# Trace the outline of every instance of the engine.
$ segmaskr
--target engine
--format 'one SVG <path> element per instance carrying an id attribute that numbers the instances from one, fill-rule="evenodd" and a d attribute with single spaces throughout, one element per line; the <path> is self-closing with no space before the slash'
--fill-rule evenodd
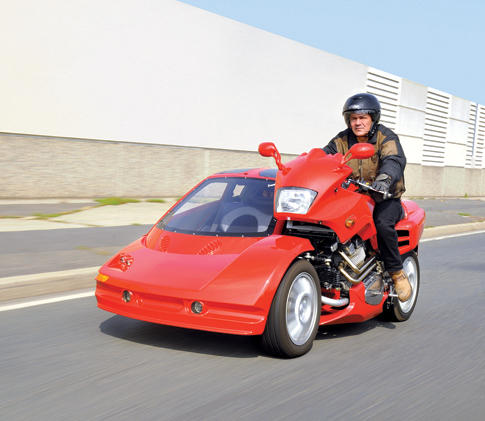
<path id="1" fill-rule="evenodd" d="M 352 285 L 355 285 L 363 281 L 376 267 L 375 257 L 368 257 L 365 243 L 358 237 L 356 237 L 345 244 L 337 243 L 330 247 L 332 253 L 328 255 L 324 252 L 317 253 L 317 262 L 316 266 L 321 282 L 323 288 L 328 289 L 338 288 L 344 291 L 348 291 Z"/>
<path id="2" fill-rule="evenodd" d="M 288 235 L 294 235 L 308 238 L 315 248 L 315 253 L 303 256 L 312 262 L 319 276 L 322 289 L 329 291 L 339 291 L 342 297 L 348 296 L 348 292 L 351 287 L 362 282 L 366 289 L 366 302 L 369 288 L 382 280 L 382 273 L 381 266 L 374 255 L 368 252 L 368 246 L 360 237 L 356 236 L 344 244 L 340 243 L 336 234 L 329 228 L 321 225 L 288 221 L 284 233 Z M 369 292 L 369 296 L 375 297 L 375 293 Z M 376 299 L 370 300 L 369 304 L 373 304 Z"/>

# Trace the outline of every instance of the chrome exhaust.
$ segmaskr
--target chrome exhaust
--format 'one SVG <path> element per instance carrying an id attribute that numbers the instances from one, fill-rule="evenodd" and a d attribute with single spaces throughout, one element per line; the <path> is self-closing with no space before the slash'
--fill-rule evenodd
<path id="1" fill-rule="evenodd" d="M 375 261 L 375 257 L 372 257 L 362 268 L 356 271 L 355 271 L 359 277 L 357 278 L 352 277 L 341 265 L 339 268 L 339 270 L 346 279 L 350 282 L 355 285 L 359 283 L 368 276 L 370 272 L 376 268 L 377 264 Z"/>
<path id="2" fill-rule="evenodd" d="M 334 299 L 324 296 L 321 296 L 321 300 L 323 304 L 325 304 L 329 305 L 333 307 L 341 307 L 346 305 L 349 303 L 349 299 L 348 298 Z"/>

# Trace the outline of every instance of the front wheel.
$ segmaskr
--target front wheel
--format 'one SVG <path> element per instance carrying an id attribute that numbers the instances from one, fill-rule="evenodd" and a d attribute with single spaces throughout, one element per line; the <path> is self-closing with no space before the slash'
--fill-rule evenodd
<path id="1" fill-rule="evenodd" d="M 262 345 L 268 353 L 278 356 L 290 358 L 301 356 L 310 350 L 317 332 L 321 310 L 321 294 L 318 276 L 313 266 L 307 260 L 299 260 L 290 267 L 283 278 L 274 297 L 267 321 L 265 330 L 262 336 Z"/>
<path id="2" fill-rule="evenodd" d="M 403 256 L 403 269 L 407 276 L 412 288 L 412 294 L 408 301 L 402 302 L 395 298 L 393 299 L 389 298 L 384 305 L 384 310 L 383 314 L 385 319 L 391 321 L 405 321 L 409 319 L 416 305 L 420 284 L 420 270 L 418 258 L 416 252 L 412 251 Z"/>

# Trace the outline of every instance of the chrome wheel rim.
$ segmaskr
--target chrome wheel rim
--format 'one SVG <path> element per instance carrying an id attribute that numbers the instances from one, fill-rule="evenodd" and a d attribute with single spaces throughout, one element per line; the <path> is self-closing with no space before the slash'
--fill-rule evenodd
<path id="1" fill-rule="evenodd" d="M 289 336 L 292 342 L 296 345 L 302 345 L 308 341 L 312 334 L 317 315 L 318 303 L 318 296 L 316 287 L 312 276 L 309 273 L 303 272 L 296 276 L 291 285 L 288 294 L 286 306 L 286 325 Z"/>
<path id="2" fill-rule="evenodd" d="M 416 299 L 417 293 L 417 288 L 419 280 L 418 277 L 419 277 L 417 265 L 415 259 L 411 257 L 407 257 L 403 263 L 403 269 L 407 276 L 412 289 L 412 293 L 410 298 L 404 302 L 398 301 L 400 308 L 403 313 L 409 312 L 412 308 Z"/>

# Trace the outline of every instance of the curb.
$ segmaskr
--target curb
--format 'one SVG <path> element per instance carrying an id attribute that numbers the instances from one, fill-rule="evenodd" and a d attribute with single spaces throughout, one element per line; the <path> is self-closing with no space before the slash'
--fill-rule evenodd
<path id="1" fill-rule="evenodd" d="M 96 275 L 98 270 L 102 266 L 88 267 L 75 269 L 51 272 L 46 272 L 40 273 L 15 276 L 0 278 L 0 288 L 9 285 L 31 282 L 39 282 L 48 280 L 50 281 L 57 280 L 63 278 L 72 276 L 85 275 L 93 275 L 93 280 Z"/>
<path id="2" fill-rule="evenodd" d="M 95 287 L 96 283 L 95 278 L 99 270 L 100 266 L 91 267 L 53 272 L 49 272 L 0 278 L 0 304 L 13 302 L 27 298 L 40 298 L 54 294 L 64 294 L 70 291 L 77 291 L 83 289 L 91 289 Z"/>
<path id="3" fill-rule="evenodd" d="M 436 227 L 425 228 L 423 232 L 422 239 L 429 239 L 448 235 L 472 232 L 485 230 L 485 221 L 481 222 L 476 222 L 459 224 L 438 226 Z"/>

